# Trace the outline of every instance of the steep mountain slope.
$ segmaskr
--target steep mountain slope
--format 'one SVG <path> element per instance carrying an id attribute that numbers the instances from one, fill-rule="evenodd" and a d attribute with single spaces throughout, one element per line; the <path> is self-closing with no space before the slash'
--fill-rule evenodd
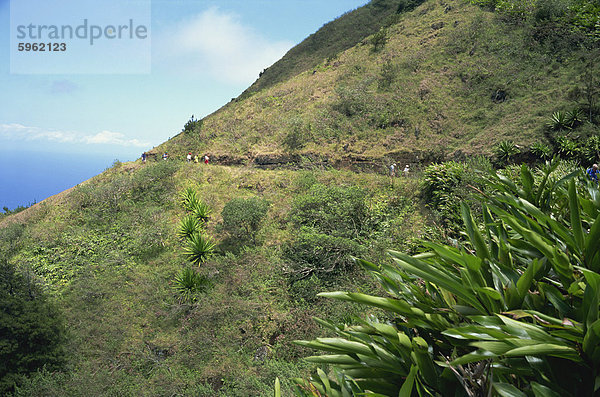
<path id="1" fill-rule="evenodd" d="M 158 148 L 176 154 L 189 150 L 212 153 L 220 161 L 259 162 L 266 154 L 286 162 L 299 158 L 286 156 L 290 154 L 316 159 L 378 161 L 385 158 L 417 161 L 469 154 L 489 154 L 496 143 L 508 139 L 525 146 L 545 139 L 546 126 L 553 112 L 567 110 L 580 104 L 586 65 L 584 50 L 578 50 L 578 42 L 568 32 L 534 29 L 521 22 L 508 21 L 497 14 L 458 0 L 428 1 L 410 12 L 399 15 L 395 24 L 351 48 L 288 80 L 264 89 L 241 101 L 232 102 L 203 120 L 202 127 L 191 133 L 181 134 Z"/>
<path id="2" fill-rule="evenodd" d="M 412 9 L 424 0 L 375 0 L 364 6 L 349 12 L 341 17 L 326 24 L 320 29 L 289 51 L 282 59 L 263 71 L 259 79 L 253 84 L 241 95 L 240 99 L 248 97 L 257 92 L 270 87 L 318 65 L 325 59 L 330 58 L 345 50 L 354 46 L 368 36 L 377 32 L 382 26 L 392 23 L 394 15 Z"/>

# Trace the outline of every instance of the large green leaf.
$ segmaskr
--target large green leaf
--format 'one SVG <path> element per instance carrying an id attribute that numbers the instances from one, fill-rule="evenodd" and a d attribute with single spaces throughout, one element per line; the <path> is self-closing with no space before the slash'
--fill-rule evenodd
<path id="1" fill-rule="evenodd" d="M 575 184 L 575 180 L 572 179 L 569 183 L 569 202 L 570 214 L 571 226 L 574 236 L 579 251 L 583 251 L 584 245 L 584 236 L 583 229 L 581 224 L 581 220 L 580 209 L 577 192 Z"/>
<path id="2" fill-rule="evenodd" d="M 504 383 L 494 383 L 493 386 L 494 390 L 498 393 L 499 396 L 506 397 L 526 397 L 526 394 L 518 390 L 517 388 L 510 384 Z"/>

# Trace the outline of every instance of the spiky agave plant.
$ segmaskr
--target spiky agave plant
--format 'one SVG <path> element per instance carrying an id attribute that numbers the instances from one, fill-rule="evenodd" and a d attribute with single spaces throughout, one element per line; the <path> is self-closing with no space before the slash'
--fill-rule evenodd
<path id="1" fill-rule="evenodd" d="M 571 121 L 568 114 L 565 112 L 557 111 L 552 113 L 552 115 L 548 124 L 548 127 L 553 130 L 557 130 L 557 131 L 565 129 L 571 129 Z"/>
<path id="2" fill-rule="evenodd" d="M 509 140 L 504 140 L 497 144 L 494 150 L 496 155 L 501 163 L 504 164 L 508 163 L 512 158 L 514 156 L 520 152 L 519 148 L 515 145 L 513 141 Z"/>
<path id="3" fill-rule="evenodd" d="M 201 231 L 203 226 L 201 222 L 192 214 L 186 216 L 181 220 L 179 225 L 178 236 L 182 238 L 187 239 L 193 234 Z"/>
<path id="4" fill-rule="evenodd" d="M 188 186 L 181 194 L 180 201 L 183 207 L 186 211 L 191 212 L 201 201 L 198 199 L 196 191 L 192 188 Z"/>
<path id="5" fill-rule="evenodd" d="M 212 254 L 214 250 L 215 244 L 210 236 L 205 235 L 200 232 L 197 232 L 190 235 L 186 241 L 186 245 L 184 250 L 184 254 L 188 257 L 188 260 L 196 265 L 198 265 L 206 261 Z"/>
<path id="6" fill-rule="evenodd" d="M 212 214 L 212 209 L 205 203 L 199 200 L 198 201 L 194 203 L 190 210 L 193 216 L 201 222 L 205 222 L 209 219 L 211 212 Z"/>
<path id="7" fill-rule="evenodd" d="M 577 127 L 579 125 L 583 122 L 583 117 L 584 117 L 583 113 L 580 108 L 574 108 L 566 113 L 566 120 L 569 126 L 573 128 Z"/>
<path id="8" fill-rule="evenodd" d="M 210 285 L 208 278 L 197 273 L 194 269 L 187 267 L 177 274 L 173 280 L 173 289 L 177 294 L 181 302 L 185 302 L 192 303 L 196 301 L 198 297 L 197 295 L 207 289 Z"/>

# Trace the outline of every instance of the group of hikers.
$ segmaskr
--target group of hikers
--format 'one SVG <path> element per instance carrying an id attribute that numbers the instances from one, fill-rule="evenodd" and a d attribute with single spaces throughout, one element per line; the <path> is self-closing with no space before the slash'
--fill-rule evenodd
<path id="1" fill-rule="evenodd" d="M 394 163 L 390 165 L 390 177 L 392 178 L 397 176 L 397 167 L 396 163 Z M 408 164 L 406 164 L 402 172 L 402 174 L 404 177 L 408 177 L 410 172 L 410 168 Z"/>
<path id="2" fill-rule="evenodd" d="M 197 154 L 192 156 L 192 152 L 188 152 L 187 156 L 186 157 L 186 161 L 189 162 L 199 163 L 199 158 Z M 147 158 L 148 160 L 149 155 L 147 152 L 143 152 L 141 156 L 142 162 L 146 164 Z M 204 155 L 203 159 L 204 163 L 208 165 L 210 159 L 208 155 Z M 169 157 L 168 153 L 164 152 L 162 155 L 162 160 L 166 161 Z"/>
<path id="3" fill-rule="evenodd" d="M 186 157 L 186 161 L 189 162 L 199 163 L 199 158 L 197 154 L 196 155 L 192 155 L 192 152 L 188 152 L 188 153 Z M 208 165 L 210 159 L 208 155 L 204 155 L 203 160 L 206 165 Z"/>

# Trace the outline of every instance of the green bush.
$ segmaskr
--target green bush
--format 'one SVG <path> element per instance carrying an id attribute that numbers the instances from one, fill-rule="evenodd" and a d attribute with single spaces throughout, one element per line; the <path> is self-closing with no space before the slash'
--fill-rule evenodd
<path id="1" fill-rule="evenodd" d="M 498 174 L 488 180 L 495 193 L 482 198 L 486 203 L 483 208 L 484 227 L 480 230 L 467 206 L 462 204 L 462 215 L 468 242 L 459 248 L 426 242 L 430 253 L 411 256 L 398 252 L 390 252 L 395 264 L 374 265 L 365 261 L 359 261 L 360 266 L 373 275 L 389 295 L 384 297 L 344 292 L 321 293 L 322 296 L 385 310 L 387 314 L 382 320 L 372 317 L 356 325 L 344 325 L 318 320 L 334 337 L 298 342 L 300 346 L 316 349 L 326 354 L 306 358 L 310 362 L 334 367 L 327 373 L 320 369 L 311 380 L 298 380 L 297 395 L 373 395 L 392 396 L 431 395 L 472 396 L 476 395 L 527 396 L 590 396 L 599 393 L 600 358 L 600 247 L 597 243 L 600 232 L 600 204 L 596 199 L 598 188 L 584 179 L 553 177 L 559 166 L 558 160 L 542 168 L 542 177 L 536 180 L 528 166 L 521 167 L 520 186 Z"/>
<path id="2" fill-rule="evenodd" d="M 578 142 L 566 136 L 562 136 L 557 138 L 556 142 L 557 146 L 557 151 L 561 158 L 566 159 L 572 159 L 577 160 L 579 156 L 581 150 Z"/>
<path id="3" fill-rule="evenodd" d="M 337 237 L 353 239 L 365 236 L 370 229 L 370 218 L 369 209 L 366 201 L 367 192 L 361 188 L 355 187 L 333 186 L 329 187 L 322 184 L 314 184 L 306 194 L 297 196 L 293 201 L 290 213 L 290 219 L 297 228 L 304 227 L 314 228 L 317 232 Z"/>
<path id="4" fill-rule="evenodd" d="M 31 279 L 31 275 L 21 273 L 4 259 L 0 258 L 0 394 L 4 395 L 13 390 L 25 376 L 45 367 L 50 370 L 59 369 L 65 362 L 65 354 L 64 345 L 66 333 L 62 316 L 57 307 L 50 300 L 39 284 Z"/>
<path id="5" fill-rule="evenodd" d="M 197 120 L 192 116 L 186 123 L 182 131 L 183 132 L 187 134 L 198 134 L 202 128 L 203 122 L 202 120 Z"/>
<path id="6" fill-rule="evenodd" d="M 389 39 L 387 29 L 385 28 L 381 28 L 380 30 L 371 37 L 371 43 L 373 46 L 372 50 L 374 51 L 372 52 L 378 52 L 382 50 Z"/>
<path id="7" fill-rule="evenodd" d="M 365 253 L 365 249 L 358 243 L 350 239 L 342 237 L 337 237 L 326 234 L 319 233 L 307 228 L 303 228 L 298 233 L 294 240 L 283 246 L 283 255 L 290 265 L 290 280 L 295 281 L 307 278 L 313 275 L 325 279 L 333 279 L 342 272 L 350 270 L 353 265 L 352 257 L 360 255 Z"/>
<path id="8" fill-rule="evenodd" d="M 260 229 L 268 211 L 270 205 L 266 200 L 256 197 L 252 197 L 247 199 L 241 198 L 236 198 L 228 202 L 224 207 L 221 214 L 223 221 L 223 229 L 233 238 L 242 243 L 250 241 L 255 245 L 257 242 L 257 234 Z"/>
<path id="9" fill-rule="evenodd" d="M 545 160 L 550 159 L 552 156 L 552 148 L 549 146 L 545 144 L 540 142 L 536 142 L 531 146 L 531 150 L 532 154 L 533 154 L 540 159 Z"/>

